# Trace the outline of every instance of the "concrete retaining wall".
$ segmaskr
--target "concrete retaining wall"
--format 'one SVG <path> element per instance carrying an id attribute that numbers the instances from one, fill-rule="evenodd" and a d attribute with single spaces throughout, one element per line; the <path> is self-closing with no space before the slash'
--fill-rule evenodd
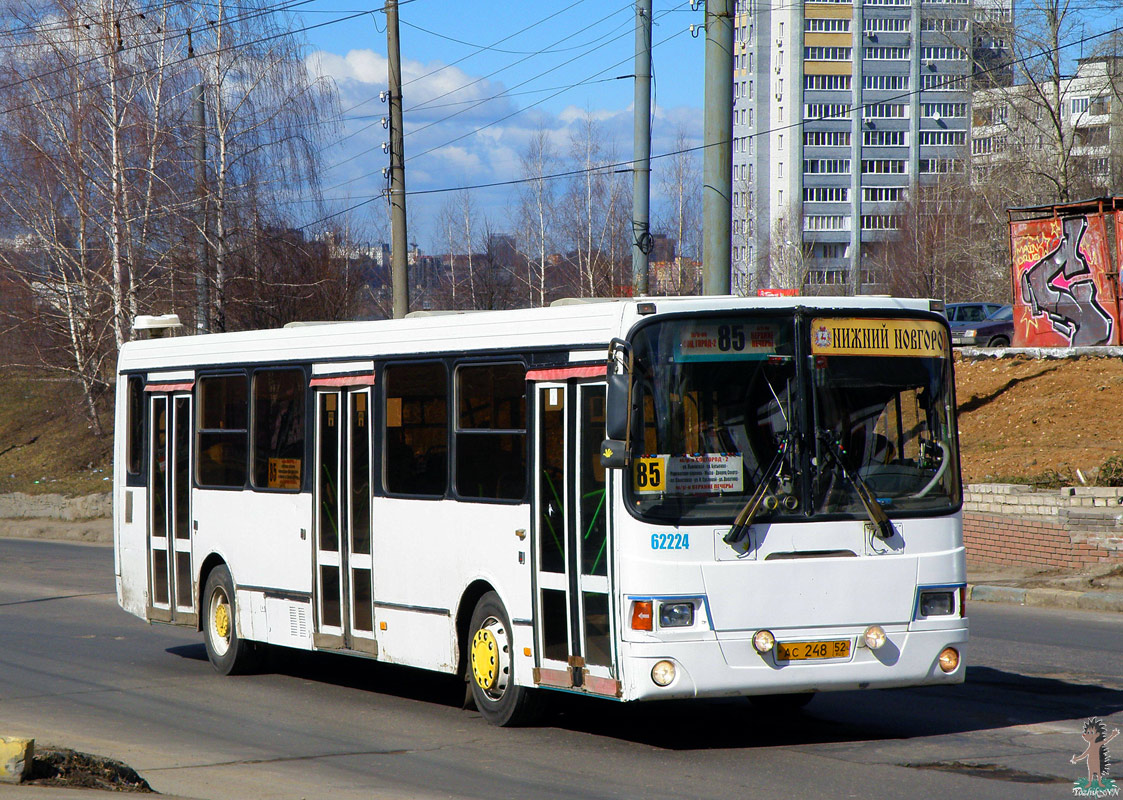
<path id="1" fill-rule="evenodd" d="M 1076 487 L 1048 490 L 1035 490 L 1030 486 L 1005 484 L 975 484 L 965 488 L 964 517 L 964 534 L 969 560 L 990 563 L 1065 569 L 1086 567 L 1099 564 L 1123 564 L 1123 488 Z"/>
<path id="2" fill-rule="evenodd" d="M 111 493 L 98 494 L 71 498 L 56 494 L 30 495 L 22 493 L 0 494 L 0 519 L 49 519 L 65 521 L 74 521 L 107 518 L 112 516 L 112 506 Z"/>

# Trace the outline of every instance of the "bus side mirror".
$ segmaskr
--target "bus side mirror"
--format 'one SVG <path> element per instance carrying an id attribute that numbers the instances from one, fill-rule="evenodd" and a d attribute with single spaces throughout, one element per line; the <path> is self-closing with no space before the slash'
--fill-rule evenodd
<path id="1" fill-rule="evenodd" d="M 602 466 L 607 469 L 620 469 L 626 467 L 629 459 L 626 444 L 623 440 L 615 439 L 605 439 L 602 443 L 600 457 Z"/>
<path id="2" fill-rule="evenodd" d="M 615 373 L 607 375 L 607 390 L 605 416 L 606 428 L 606 434 L 609 440 L 626 440 L 628 431 L 629 375 L 624 373 Z"/>
<path id="3" fill-rule="evenodd" d="M 605 422 L 606 438 L 602 444 L 600 457 L 602 466 L 608 469 L 618 469 L 626 466 L 629 459 L 629 443 L 631 388 L 631 353 L 625 341 L 614 338 L 609 345 L 605 410 Z"/>

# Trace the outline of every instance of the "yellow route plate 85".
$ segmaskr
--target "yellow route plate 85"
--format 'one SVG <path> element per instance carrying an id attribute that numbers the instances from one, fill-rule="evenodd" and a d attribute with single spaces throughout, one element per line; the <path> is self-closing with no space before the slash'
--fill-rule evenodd
<path id="1" fill-rule="evenodd" d="M 776 643 L 775 657 L 777 661 L 784 661 L 843 658 L 850 657 L 850 640 L 839 640 L 808 642 L 780 642 Z"/>

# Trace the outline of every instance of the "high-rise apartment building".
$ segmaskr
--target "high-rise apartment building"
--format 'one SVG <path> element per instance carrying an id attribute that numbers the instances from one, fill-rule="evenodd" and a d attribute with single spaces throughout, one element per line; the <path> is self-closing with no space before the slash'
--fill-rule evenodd
<path id="1" fill-rule="evenodd" d="M 765 286 L 837 285 L 840 291 L 871 280 L 868 268 L 879 244 L 894 236 L 901 207 L 914 188 L 946 172 L 964 170 L 970 114 L 969 76 L 972 70 L 972 5 L 966 0 L 859 0 L 804 2 L 800 0 L 737 0 L 735 20 L 733 162 L 733 285 L 740 293 Z"/>

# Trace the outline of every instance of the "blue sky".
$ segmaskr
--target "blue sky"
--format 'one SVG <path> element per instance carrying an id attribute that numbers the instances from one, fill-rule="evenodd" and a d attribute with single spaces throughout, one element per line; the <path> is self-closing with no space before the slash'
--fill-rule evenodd
<path id="1" fill-rule="evenodd" d="M 506 4 L 436 0 L 406 0 L 400 7 L 407 189 L 425 191 L 521 178 L 519 158 L 538 129 L 547 130 L 559 153 L 565 154 L 573 127 L 588 113 L 598 122 L 605 146 L 614 146 L 619 161 L 632 156 L 632 79 L 634 51 L 634 7 L 632 2 L 575 0 Z M 389 162 L 380 145 L 389 137 L 379 122 L 387 107 L 377 99 L 386 86 L 385 14 L 350 0 L 315 0 L 298 8 L 302 25 L 316 25 L 357 13 L 356 18 L 308 31 L 310 68 L 335 80 L 345 121 L 339 143 L 326 152 L 325 196 L 347 205 L 377 194 L 385 183 L 380 170 Z M 701 144 L 704 36 L 692 37 L 689 25 L 702 23 L 703 9 L 691 10 L 689 0 L 654 0 L 655 113 L 652 154 L 672 151 L 679 127 L 685 126 L 695 144 Z M 410 198 L 411 238 L 427 250 L 440 250 L 431 220 L 448 195 L 433 194 Z M 474 191 L 474 199 L 495 230 L 504 230 L 511 189 Z M 376 224 L 381 223 L 383 205 L 377 202 L 368 207 Z M 654 175 L 652 192 L 658 194 L 658 175 Z"/>

